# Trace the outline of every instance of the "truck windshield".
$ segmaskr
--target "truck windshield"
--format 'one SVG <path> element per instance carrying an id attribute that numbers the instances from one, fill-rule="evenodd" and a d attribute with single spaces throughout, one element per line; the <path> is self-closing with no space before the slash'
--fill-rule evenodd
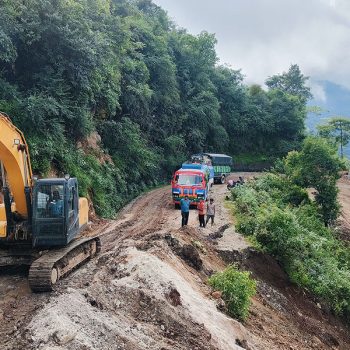
<path id="1" fill-rule="evenodd" d="M 37 190 L 36 201 L 36 206 L 35 210 L 38 218 L 44 218 L 63 217 L 64 213 L 64 200 L 63 202 L 64 190 L 63 185 L 48 185 L 39 185 Z"/>
<path id="2" fill-rule="evenodd" d="M 202 182 L 202 176 L 198 175 L 183 174 L 179 174 L 178 177 L 177 183 L 180 185 L 200 185 Z"/>

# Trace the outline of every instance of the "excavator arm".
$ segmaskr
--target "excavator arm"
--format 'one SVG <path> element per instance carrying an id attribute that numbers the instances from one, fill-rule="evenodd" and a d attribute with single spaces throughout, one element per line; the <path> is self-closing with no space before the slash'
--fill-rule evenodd
<path id="1" fill-rule="evenodd" d="M 0 203 L 0 237 L 3 238 L 9 234 L 10 228 L 14 219 L 13 217 L 14 213 L 24 219 L 31 221 L 31 204 L 32 172 L 30 158 L 27 144 L 21 131 L 14 126 L 8 116 L 0 112 L 0 174 L 2 181 L 3 203 Z"/>

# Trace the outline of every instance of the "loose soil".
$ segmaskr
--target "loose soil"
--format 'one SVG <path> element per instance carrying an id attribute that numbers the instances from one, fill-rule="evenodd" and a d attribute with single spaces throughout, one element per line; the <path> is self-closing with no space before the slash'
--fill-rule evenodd
<path id="1" fill-rule="evenodd" d="M 102 253 L 60 282 L 53 293 L 32 294 L 29 289 L 25 270 L 8 270 L 0 274 L 1 312 L 0 349 L 77 349 L 125 349 L 130 350 L 153 349 L 162 350 L 193 349 L 214 350 L 245 349 L 350 349 L 349 331 L 344 324 L 304 291 L 291 284 L 282 269 L 274 259 L 251 248 L 244 238 L 234 231 L 233 218 L 230 207 L 225 199 L 229 194 L 225 185 L 215 185 L 210 195 L 215 199 L 217 210 L 214 227 L 198 228 L 196 210 L 191 210 L 189 224 L 185 229 L 180 227 L 181 218 L 180 211 L 175 210 L 171 202 L 169 187 L 158 189 L 141 196 L 124 208 L 116 221 L 99 220 L 86 235 L 100 234 L 103 247 Z M 250 270 L 258 282 L 258 294 L 254 297 L 248 321 L 241 323 L 225 315 L 225 304 L 208 286 L 207 279 L 213 272 L 222 270 L 230 262 L 236 262 L 244 269 Z M 241 173 L 233 176 L 243 175 L 246 179 L 256 174 Z"/>

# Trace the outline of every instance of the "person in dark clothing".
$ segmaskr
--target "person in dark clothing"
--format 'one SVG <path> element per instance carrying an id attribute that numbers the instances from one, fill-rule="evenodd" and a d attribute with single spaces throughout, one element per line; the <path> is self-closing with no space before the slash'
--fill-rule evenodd
<path id="1" fill-rule="evenodd" d="M 239 181 L 237 182 L 241 185 L 244 185 L 245 183 L 244 178 L 241 176 L 239 176 Z"/>
<path id="2" fill-rule="evenodd" d="M 190 201 L 188 198 L 188 196 L 183 197 L 180 202 L 181 208 L 182 222 L 182 226 L 184 226 L 188 224 L 189 213 L 190 205 Z"/>

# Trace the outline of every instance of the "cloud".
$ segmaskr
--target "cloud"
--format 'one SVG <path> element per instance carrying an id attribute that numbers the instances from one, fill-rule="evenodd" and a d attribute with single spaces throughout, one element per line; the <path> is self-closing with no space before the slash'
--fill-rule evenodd
<path id="1" fill-rule="evenodd" d="M 248 83 L 256 83 L 263 84 L 267 77 L 287 70 L 292 63 L 298 64 L 305 75 L 310 76 L 313 81 L 327 80 L 350 89 L 350 1 L 346 0 L 218 0 L 153 0 L 159 5 L 165 9 L 178 25 L 187 29 L 193 34 L 197 34 L 204 30 L 216 34 L 218 41 L 217 50 L 221 63 L 226 63 L 237 69 L 241 69 Z M 325 98 L 325 93 L 321 86 L 313 83 L 312 88 L 315 95 Z"/>
<path id="2" fill-rule="evenodd" d="M 313 95 L 313 99 L 317 101 L 319 101 L 325 103 L 327 102 L 327 97 L 324 85 L 323 85 L 320 83 L 312 80 L 308 82 L 311 89 L 311 91 Z"/>

